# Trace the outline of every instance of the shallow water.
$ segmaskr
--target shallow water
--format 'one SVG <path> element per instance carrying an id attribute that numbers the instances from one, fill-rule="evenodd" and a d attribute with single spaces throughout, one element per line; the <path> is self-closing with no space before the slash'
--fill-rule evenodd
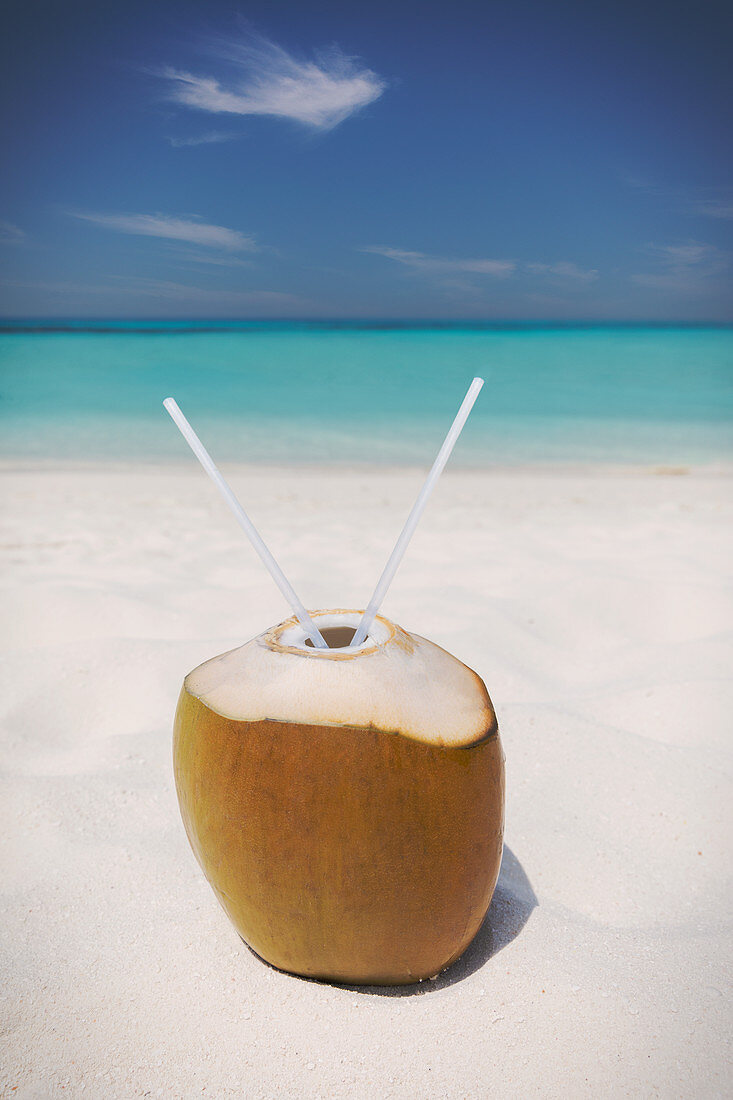
<path id="1" fill-rule="evenodd" d="M 604 462 L 678 464 L 727 461 L 733 456 L 733 328 L 554 327 L 364 327 L 324 324 L 226 322 L 54 322 L 40 332 L 37 325 L 6 323 L 0 335 L 0 454 L 6 457 L 136 460 L 185 458 L 186 447 L 160 405 L 164 397 L 174 395 L 217 459 L 251 462 L 429 464 L 474 374 L 487 380 L 451 462 L 463 466 L 532 462 Z"/>

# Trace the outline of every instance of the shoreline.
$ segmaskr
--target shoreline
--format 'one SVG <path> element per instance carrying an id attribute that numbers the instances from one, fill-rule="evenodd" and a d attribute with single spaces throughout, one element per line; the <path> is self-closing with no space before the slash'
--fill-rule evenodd
<path id="1" fill-rule="evenodd" d="M 687 463 L 644 462 L 632 463 L 587 460 L 580 462 L 552 461 L 474 465 L 462 465 L 451 458 L 440 478 L 497 476 L 620 477 L 733 477 L 733 460 Z M 0 474 L 25 472 L 34 473 L 134 474 L 159 472 L 179 476 L 200 468 L 194 457 L 190 459 L 144 458 L 136 459 L 96 458 L 78 459 L 51 457 L 2 456 L 0 460 Z M 261 476 L 275 476 L 291 473 L 301 476 L 365 476 L 426 475 L 431 464 L 375 464 L 368 461 L 334 464 L 299 461 L 277 463 L 229 461 L 225 459 L 217 463 L 222 469 Z"/>

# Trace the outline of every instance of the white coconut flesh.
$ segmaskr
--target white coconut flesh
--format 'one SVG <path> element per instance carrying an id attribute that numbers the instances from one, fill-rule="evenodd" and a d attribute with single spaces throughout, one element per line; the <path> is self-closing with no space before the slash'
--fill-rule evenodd
<path id="1" fill-rule="evenodd" d="M 295 618 L 282 623 L 239 648 L 205 662 L 186 677 L 185 690 L 219 715 L 233 720 L 251 722 L 266 720 L 321 726 L 371 727 L 434 745 L 457 747 L 470 745 L 495 731 L 495 718 L 484 684 L 476 674 L 449 653 L 424 638 L 410 634 L 378 615 L 365 641 L 355 649 L 346 648 L 361 618 L 361 611 L 313 611 L 312 617 L 332 649 L 315 649 Z"/>

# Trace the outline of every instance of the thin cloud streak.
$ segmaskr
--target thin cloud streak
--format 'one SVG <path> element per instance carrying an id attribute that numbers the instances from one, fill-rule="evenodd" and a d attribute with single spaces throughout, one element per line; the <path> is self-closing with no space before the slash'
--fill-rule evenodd
<path id="1" fill-rule="evenodd" d="M 311 305 L 307 300 L 286 292 L 266 290 L 240 290 L 205 288 L 164 280 L 141 277 L 127 277 L 107 276 L 105 281 L 89 284 L 16 280 L 0 280 L 0 286 L 9 289 L 29 289 L 66 297 L 93 294 L 99 296 L 112 296 L 122 294 L 145 299 L 187 303 L 193 307 L 197 305 L 233 308 L 259 308 L 285 310 L 292 308 L 302 309 Z"/>
<path id="2" fill-rule="evenodd" d="M 619 178 L 628 187 L 634 190 L 667 200 L 669 205 L 689 215 L 708 217 L 719 219 L 733 219 L 733 198 L 722 189 L 718 189 L 718 196 L 711 195 L 715 188 L 700 189 L 678 188 L 662 188 L 644 178 L 622 173 Z M 707 197 L 702 197 L 707 189 Z"/>
<path id="3" fill-rule="evenodd" d="M 516 264 L 512 261 L 489 259 L 454 259 L 431 256 L 420 252 L 377 246 L 370 246 L 361 249 L 362 252 L 380 255 L 418 271 L 440 274 L 462 273 L 485 274 L 501 278 L 511 275 L 516 269 Z"/>
<path id="4" fill-rule="evenodd" d="M 630 280 L 637 285 L 649 288 L 684 293 L 698 293 L 706 288 L 710 280 L 727 272 L 730 265 L 730 255 L 712 245 L 691 241 L 683 244 L 665 245 L 649 245 L 648 250 L 655 258 L 661 270 L 645 273 L 633 274 Z"/>
<path id="5" fill-rule="evenodd" d="M 174 148 L 180 148 L 195 147 L 210 144 L 217 144 L 237 140 L 238 135 L 231 133 L 215 131 L 211 131 L 197 136 L 185 137 L 168 137 L 169 144 Z"/>
<path id="6" fill-rule="evenodd" d="M 229 255 L 221 255 L 214 253 L 204 253 L 177 251 L 174 246 L 171 252 L 172 262 L 176 265 L 184 265 L 189 266 L 203 264 L 208 266 L 233 267 L 244 267 L 251 268 L 255 266 L 253 261 Z"/>
<path id="7" fill-rule="evenodd" d="M 708 200 L 703 200 L 697 203 L 697 212 L 703 215 L 719 219 L 733 219 L 733 200 L 722 200 L 710 199 Z"/>
<path id="8" fill-rule="evenodd" d="M 553 276 L 563 279 L 568 279 L 581 283 L 589 283 L 598 279 L 600 273 L 595 269 L 583 269 L 574 263 L 561 261 L 552 264 L 542 263 L 532 263 L 526 264 L 524 270 L 531 274 Z"/>
<path id="9" fill-rule="evenodd" d="M 419 252 L 379 246 L 371 246 L 359 250 L 366 253 L 376 254 L 395 261 L 416 271 L 435 275 L 482 274 L 500 278 L 506 278 L 513 275 L 549 276 L 579 283 L 586 283 L 594 281 L 598 278 L 598 271 L 594 269 L 583 269 L 574 263 L 562 261 L 551 263 L 533 262 L 519 265 L 516 261 L 492 259 L 461 259 L 437 257 Z M 467 284 L 459 283 L 462 288 Z"/>
<path id="10" fill-rule="evenodd" d="M 8 279 L 1 279 L 0 287 L 10 290 L 30 290 L 62 295 L 105 295 L 118 288 L 100 283 L 85 284 L 58 282 Z"/>
<path id="11" fill-rule="evenodd" d="M 127 234 L 149 236 L 172 240 L 183 241 L 197 245 L 235 251 L 256 251 L 258 247 L 254 240 L 238 231 L 225 227 L 208 224 L 192 218 L 181 218 L 158 214 L 154 215 L 140 214 L 107 214 L 70 212 L 72 216 L 102 227 Z"/>
<path id="12" fill-rule="evenodd" d="M 5 244 L 16 244 L 25 240 L 26 236 L 25 232 L 19 227 L 8 221 L 0 220 L 0 243 Z"/>
<path id="13" fill-rule="evenodd" d="M 203 111 L 248 116 L 257 115 L 287 118 L 317 130 L 330 130 L 355 112 L 378 99 L 386 88 L 386 82 L 370 69 L 362 67 L 335 47 L 312 61 L 299 60 L 265 37 L 251 35 L 238 43 L 220 42 L 216 51 L 222 60 L 234 66 L 235 74 L 228 82 L 169 67 L 158 74 L 168 81 L 168 98 L 184 106 Z"/>
<path id="14" fill-rule="evenodd" d="M 190 301 L 194 303 L 212 303 L 219 306 L 228 305 L 233 307 L 274 306 L 285 308 L 302 305 L 303 301 L 295 295 L 283 292 L 264 290 L 232 290 L 196 287 L 171 281 L 142 278 L 125 278 L 119 280 L 120 289 L 128 293 L 174 301 Z"/>

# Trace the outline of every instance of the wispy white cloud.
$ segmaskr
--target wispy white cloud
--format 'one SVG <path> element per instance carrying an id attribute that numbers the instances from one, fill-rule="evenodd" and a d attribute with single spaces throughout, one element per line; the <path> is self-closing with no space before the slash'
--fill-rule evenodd
<path id="1" fill-rule="evenodd" d="M 335 48 L 317 55 L 315 60 L 300 60 L 276 44 L 261 36 L 249 35 L 237 42 L 219 42 L 213 51 L 233 70 L 227 79 L 199 75 L 169 67 L 159 74 L 167 81 L 169 98 L 182 105 L 207 112 L 241 115 L 265 115 L 291 119 L 315 129 L 328 130 L 380 97 L 386 86 L 384 79 Z"/>
<path id="2" fill-rule="evenodd" d="M 708 199 L 701 200 L 696 204 L 698 213 L 710 217 L 721 219 L 733 219 L 733 199 Z"/>
<path id="3" fill-rule="evenodd" d="M 289 293 L 266 290 L 231 290 L 215 288 L 203 288 L 166 280 L 138 277 L 125 277 L 115 281 L 115 289 L 121 289 L 128 293 L 159 299 L 197 303 L 211 303 L 218 307 L 227 306 L 234 308 L 270 308 L 275 307 L 285 309 L 303 304 L 301 299 Z"/>
<path id="4" fill-rule="evenodd" d="M 580 283 L 589 283 L 598 279 L 600 273 L 595 269 L 584 269 L 571 262 L 560 261 L 553 263 L 529 263 L 524 266 L 524 270 L 533 275 L 552 276 L 561 279 L 567 279 Z"/>
<path id="5" fill-rule="evenodd" d="M 185 265 L 204 264 L 208 266 L 233 267 L 254 267 L 253 260 L 246 260 L 233 255 L 179 250 L 174 247 L 171 251 L 172 262 L 177 265 Z"/>
<path id="6" fill-rule="evenodd" d="M 108 294 L 112 288 L 107 284 L 99 282 L 85 284 L 59 281 L 41 281 L 10 279 L 1 279 L 0 284 L 3 288 L 10 289 L 30 290 L 64 296 L 91 295 L 101 295 Z"/>
<path id="7" fill-rule="evenodd" d="M 7 221 L 0 220 L 0 243 L 5 244 L 15 244 L 25 240 L 26 236 L 25 232 L 17 226 Z"/>
<path id="8" fill-rule="evenodd" d="M 648 245 L 648 251 L 657 263 L 657 271 L 634 274 L 630 277 L 635 284 L 649 288 L 688 293 L 695 293 L 705 289 L 710 280 L 725 273 L 730 267 L 730 255 L 712 245 L 691 241 L 684 243 L 669 245 Z"/>
<path id="9" fill-rule="evenodd" d="M 452 274 L 461 273 L 484 274 L 502 278 L 509 276 L 516 270 L 516 264 L 512 261 L 492 259 L 455 259 L 432 256 L 419 252 L 379 246 L 369 246 L 360 250 L 363 252 L 377 254 L 393 260 L 417 271 L 439 274 Z"/>
<path id="10" fill-rule="evenodd" d="M 198 245 L 229 250 L 240 250 L 255 251 L 258 247 L 253 239 L 236 230 L 221 226 L 208 224 L 195 218 L 182 218 L 158 214 L 154 215 L 140 214 L 111 214 L 71 212 L 72 216 L 106 228 L 128 234 L 139 235 L 182 241 Z"/>
<path id="11" fill-rule="evenodd" d="M 560 261 L 552 263 L 533 262 L 520 264 L 512 260 L 475 258 L 461 259 L 440 257 L 419 252 L 379 246 L 361 248 L 362 252 L 373 253 L 395 261 L 415 271 L 431 275 L 440 276 L 442 285 L 465 289 L 470 285 L 464 280 L 456 280 L 455 276 L 468 275 L 487 275 L 497 278 L 526 275 L 551 277 L 555 281 L 566 280 L 576 284 L 593 282 L 599 277 L 596 269 L 584 269 L 572 262 Z"/>
<path id="12" fill-rule="evenodd" d="M 659 196 L 669 195 L 673 192 L 661 188 L 647 177 L 632 173 L 622 171 L 618 173 L 618 177 L 621 183 L 633 190 Z"/>
<path id="13" fill-rule="evenodd" d="M 718 188 L 691 188 L 687 187 L 667 188 L 658 185 L 646 178 L 621 172 L 619 179 L 629 188 L 665 200 L 668 205 L 687 215 L 709 217 L 720 219 L 733 219 L 733 198 L 729 190 Z"/>
<path id="14" fill-rule="evenodd" d="M 10 289 L 31 290 L 65 298 L 93 295 L 99 298 L 108 297 L 113 299 L 123 295 L 142 300 L 146 299 L 185 303 L 195 306 L 215 307 L 217 311 L 227 309 L 248 311 L 261 309 L 268 312 L 279 311 L 285 313 L 290 309 L 301 309 L 312 305 L 307 300 L 286 292 L 267 290 L 245 290 L 204 288 L 171 281 L 140 277 L 120 277 L 112 276 L 94 283 L 82 284 L 70 282 L 40 282 L 17 280 L 0 280 L 0 286 Z"/>
<path id="15" fill-rule="evenodd" d="M 168 137 L 168 141 L 173 148 L 178 148 L 193 147 L 210 144 L 216 144 L 223 143 L 237 139 L 238 135 L 232 133 L 217 131 L 210 131 L 202 134 L 188 137 Z"/>
<path id="16" fill-rule="evenodd" d="M 721 254 L 717 248 L 711 245 L 692 241 L 683 244 L 669 245 L 649 245 L 650 251 L 654 254 L 664 263 L 674 268 L 688 269 L 693 268 L 700 270 L 701 266 L 708 269 L 713 261 L 717 269 L 720 262 Z"/>

